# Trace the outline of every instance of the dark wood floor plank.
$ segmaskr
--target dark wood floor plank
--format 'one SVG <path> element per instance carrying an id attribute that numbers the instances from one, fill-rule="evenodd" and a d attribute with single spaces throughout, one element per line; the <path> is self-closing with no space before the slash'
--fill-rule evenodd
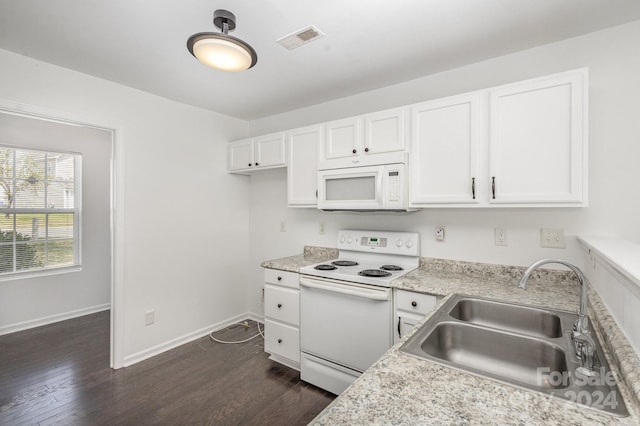
<path id="1" fill-rule="evenodd" d="M 333 395 L 301 381 L 296 371 L 269 360 L 263 349 L 261 337 L 246 343 L 229 345 L 216 343 L 204 337 L 127 368 L 115 371 L 109 368 L 109 311 L 95 314 L 0 337 L 0 425 L 35 425 L 46 426 L 76 424 L 143 424 L 288 425 L 306 424 L 334 399 Z M 233 326 L 216 333 L 216 337 L 223 340 L 240 340 L 256 334 L 258 325 L 250 322 L 250 327 Z"/>

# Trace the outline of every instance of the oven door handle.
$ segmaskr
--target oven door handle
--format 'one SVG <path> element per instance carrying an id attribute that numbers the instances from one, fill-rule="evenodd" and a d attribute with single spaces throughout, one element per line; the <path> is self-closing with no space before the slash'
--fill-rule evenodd
<path id="1" fill-rule="evenodd" d="M 365 298 L 368 299 L 381 301 L 385 301 L 389 300 L 389 295 L 387 290 L 378 290 L 331 282 L 329 281 L 323 281 L 311 279 L 304 277 L 300 277 L 300 285 L 304 287 L 342 294 Z"/>

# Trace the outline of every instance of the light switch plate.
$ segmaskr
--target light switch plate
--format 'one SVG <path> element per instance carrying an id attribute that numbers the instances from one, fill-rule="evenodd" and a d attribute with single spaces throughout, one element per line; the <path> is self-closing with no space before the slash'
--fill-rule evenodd
<path id="1" fill-rule="evenodd" d="M 545 228 L 541 228 L 540 233 L 540 246 L 546 248 L 566 248 L 566 242 L 564 233 L 564 229 Z"/>

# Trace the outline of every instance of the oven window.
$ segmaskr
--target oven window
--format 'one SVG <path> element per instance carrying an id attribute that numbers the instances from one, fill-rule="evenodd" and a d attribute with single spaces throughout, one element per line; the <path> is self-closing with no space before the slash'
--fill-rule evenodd
<path id="1" fill-rule="evenodd" d="M 375 194 L 376 176 L 359 176 L 357 177 L 348 177 L 327 179 L 325 183 L 327 201 L 376 200 Z"/>

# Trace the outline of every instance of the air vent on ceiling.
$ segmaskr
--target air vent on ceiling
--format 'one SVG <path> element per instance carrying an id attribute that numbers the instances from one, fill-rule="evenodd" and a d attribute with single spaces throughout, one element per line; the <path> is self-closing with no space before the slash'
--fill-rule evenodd
<path id="1" fill-rule="evenodd" d="M 277 43 L 290 50 L 294 49 L 308 43 L 324 36 L 324 33 L 314 26 L 310 26 L 294 32 L 277 40 L 276 39 Z"/>

